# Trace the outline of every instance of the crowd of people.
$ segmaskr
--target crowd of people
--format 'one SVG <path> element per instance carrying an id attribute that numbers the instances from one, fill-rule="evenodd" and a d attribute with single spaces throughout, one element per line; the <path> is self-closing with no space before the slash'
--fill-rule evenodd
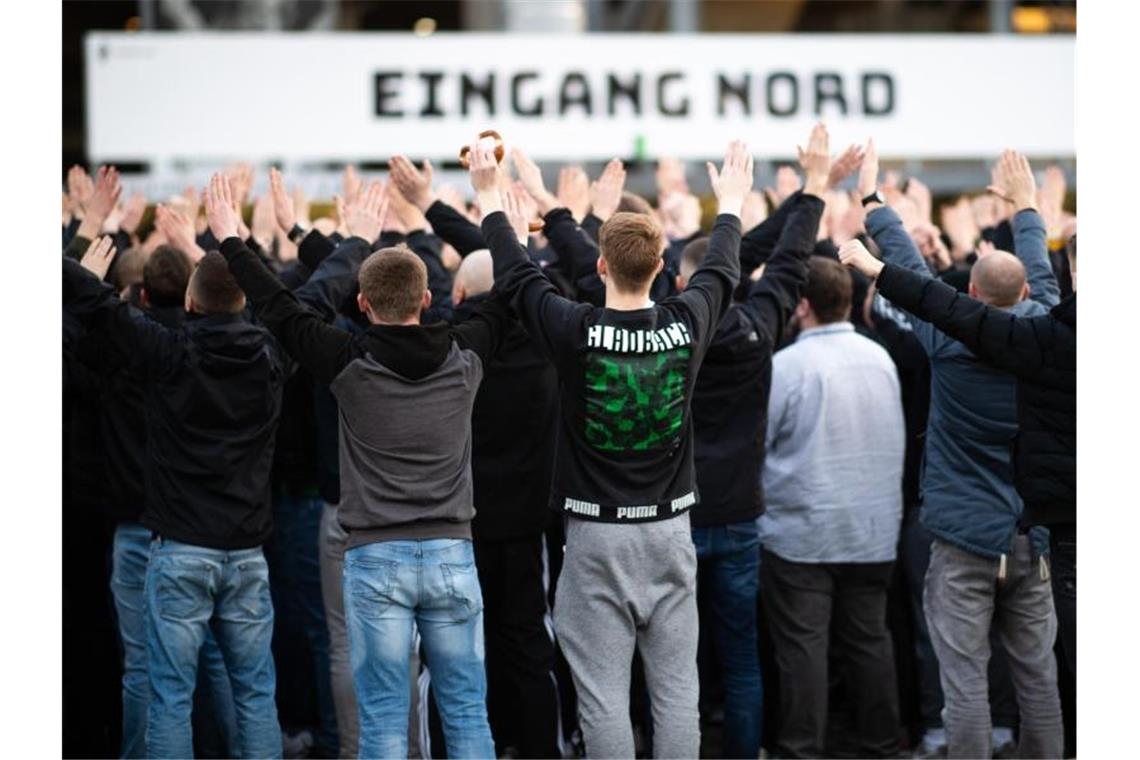
<path id="1" fill-rule="evenodd" d="M 764 193 L 753 189 L 753 155 L 737 140 L 707 172 L 716 208 L 708 232 L 680 161 L 660 160 L 654 203 L 625 190 L 626 167 L 615 158 L 593 182 L 580 167 L 563 167 L 553 192 L 526 153 L 479 137 L 467 153 L 472 197 L 434 181 L 432 165 L 393 155 L 386 178 L 365 179 L 349 167 L 332 216 L 310 219 L 310 203 L 271 168 L 268 192 L 252 199 L 253 168 L 234 165 L 148 212 L 150 198 L 124 195 L 116 168 L 70 169 L 63 197 L 65 540 L 109 556 L 109 577 L 69 561 L 88 584 L 78 593 L 65 564 L 65 614 L 110 588 L 121 667 L 122 757 L 760 757 L 817 757 L 846 751 L 861 757 L 1064 757 L 1074 752 L 1076 557 L 1075 473 L 1076 237 L 1062 170 L 1049 166 L 1039 180 L 1022 154 L 1002 153 L 984 192 L 935 207 L 923 182 L 881 170 L 874 141 L 833 154 L 822 123 Z M 114 521 L 105 545 L 89 526 L 94 511 Z M 114 659 L 89 637 L 79 648 L 90 658 Z"/>

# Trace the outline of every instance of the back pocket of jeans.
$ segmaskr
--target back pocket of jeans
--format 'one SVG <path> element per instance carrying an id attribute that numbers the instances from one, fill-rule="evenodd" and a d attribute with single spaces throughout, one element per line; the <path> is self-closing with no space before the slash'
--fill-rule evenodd
<path id="1" fill-rule="evenodd" d="M 440 564 L 440 568 L 450 601 L 449 610 L 451 618 L 457 622 L 462 622 L 479 613 L 482 609 L 482 601 L 481 590 L 474 562 L 468 562 L 461 564 Z"/>
<path id="2" fill-rule="evenodd" d="M 212 599 L 209 578 L 212 569 L 206 564 L 192 561 L 187 563 L 162 563 L 153 571 L 156 582 L 154 599 L 161 617 L 170 620 L 181 620 L 197 618 L 207 614 L 212 606 Z"/>
<path id="3" fill-rule="evenodd" d="M 396 561 L 370 559 L 364 562 L 356 560 L 346 563 L 345 574 L 348 593 L 351 598 L 353 613 L 362 617 L 375 619 L 383 617 L 388 608 L 396 602 L 391 594 L 397 567 Z"/>

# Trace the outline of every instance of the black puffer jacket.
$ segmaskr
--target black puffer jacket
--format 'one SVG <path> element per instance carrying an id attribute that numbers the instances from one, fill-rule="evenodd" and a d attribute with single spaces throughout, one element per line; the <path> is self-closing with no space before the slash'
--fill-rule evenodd
<path id="1" fill-rule="evenodd" d="M 1028 525 L 1064 525 L 1076 523 L 1076 295 L 1069 296 L 1047 314 L 1033 317 L 1020 317 L 957 293 L 951 286 L 887 264 L 877 279 L 882 295 L 961 342 L 987 363 L 1015 374 L 1018 380 L 1019 431 L 1014 443 L 1015 482 L 1024 503 L 1022 522 Z"/>

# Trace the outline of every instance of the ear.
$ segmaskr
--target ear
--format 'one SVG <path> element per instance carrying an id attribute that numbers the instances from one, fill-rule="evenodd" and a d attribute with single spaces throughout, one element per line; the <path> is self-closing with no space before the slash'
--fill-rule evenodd
<path id="1" fill-rule="evenodd" d="M 596 271 L 602 281 L 605 282 L 607 277 L 607 268 L 604 256 L 599 255 L 599 256 L 596 262 Z"/>
<path id="2" fill-rule="evenodd" d="M 360 311 L 363 313 L 370 323 L 373 322 L 370 306 L 367 300 L 364 296 L 362 292 L 358 292 L 357 297 L 357 305 Z"/>
<path id="3" fill-rule="evenodd" d="M 452 301 L 454 305 L 459 305 L 466 298 L 466 288 L 457 282 L 453 287 L 452 294 Z"/>
<path id="4" fill-rule="evenodd" d="M 190 288 L 187 288 L 184 300 L 184 310 L 188 313 L 195 313 L 195 305 L 192 297 Z"/>
<path id="5" fill-rule="evenodd" d="M 972 298 L 976 300 L 982 300 L 979 294 L 978 289 L 972 278 L 968 284 L 968 289 L 967 294 Z"/>
<path id="6" fill-rule="evenodd" d="M 654 278 L 663 270 L 664 264 L 664 258 L 659 258 L 654 274 Z"/>
<path id="7" fill-rule="evenodd" d="M 675 278 L 675 286 L 678 292 L 683 291 L 687 284 L 687 279 L 683 275 L 679 274 Z"/>
<path id="8" fill-rule="evenodd" d="M 140 287 L 139 293 L 139 297 L 140 303 L 144 308 L 151 308 L 151 303 L 148 293 L 144 287 Z"/>
<path id="9" fill-rule="evenodd" d="M 811 309 L 809 300 L 805 298 L 800 298 L 795 310 L 794 315 L 802 320 L 803 318 L 807 316 Z"/>
<path id="10" fill-rule="evenodd" d="M 1020 294 L 1019 301 L 1023 301 L 1028 299 L 1031 293 L 1031 285 L 1027 282 L 1024 283 Z"/>
<path id="11" fill-rule="evenodd" d="M 430 306 L 432 302 L 432 295 L 430 290 L 424 290 L 421 305 L 421 312 L 427 310 Z"/>

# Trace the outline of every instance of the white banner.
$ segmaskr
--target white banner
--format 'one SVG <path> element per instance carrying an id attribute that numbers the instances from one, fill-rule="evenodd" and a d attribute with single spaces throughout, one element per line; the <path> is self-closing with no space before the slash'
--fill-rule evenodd
<path id="1" fill-rule="evenodd" d="M 885 157 L 990 158 L 1008 145 L 1034 156 L 1074 156 L 1074 37 L 1023 37 L 980 35 L 616 35 L 436 34 L 422 39 L 409 34 L 91 33 L 86 39 L 87 150 L 93 161 L 384 160 L 394 152 L 436 159 L 455 158 L 459 147 L 482 129 L 493 128 L 540 160 L 674 156 L 687 159 L 718 157 L 730 139 L 744 137 L 759 157 L 786 158 L 819 118 L 829 123 L 835 145 L 862 141 L 872 134 Z"/>

